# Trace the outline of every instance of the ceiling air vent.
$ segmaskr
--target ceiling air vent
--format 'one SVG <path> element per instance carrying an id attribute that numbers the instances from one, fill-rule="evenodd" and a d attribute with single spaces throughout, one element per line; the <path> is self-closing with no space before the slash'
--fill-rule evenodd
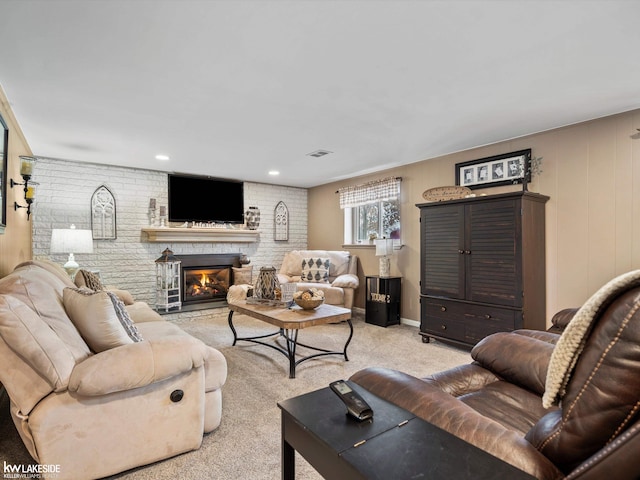
<path id="1" fill-rule="evenodd" d="M 309 156 L 316 157 L 316 158 L 324 156 L 334 152 L 323 150 L 317 150 L 315 151 L 307 154 L 307 156 Z"/>

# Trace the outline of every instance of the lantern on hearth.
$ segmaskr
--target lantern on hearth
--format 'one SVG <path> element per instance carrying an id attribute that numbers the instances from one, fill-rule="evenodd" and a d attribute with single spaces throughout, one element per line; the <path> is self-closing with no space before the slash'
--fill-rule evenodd
<path id="1" fill-rule="evenodd" d="M 156 266 L 156 309 L 167 312 L 171 309 L 181 309 L 181 296 L 180 287 L 181 283 L 180 274 L 180 267 L 181 261 L 177 259 L 168 247 L 162 252 L 162 256 L 155 260 Z"/>

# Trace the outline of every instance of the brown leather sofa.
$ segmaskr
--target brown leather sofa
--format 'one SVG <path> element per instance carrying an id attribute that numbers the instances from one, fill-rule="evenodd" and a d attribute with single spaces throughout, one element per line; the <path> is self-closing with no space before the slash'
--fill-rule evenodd
<path id="1" fill-rule="evenodd" d="M 475 346 L 471 353 L 472 363 L 421 379 L 397 371 L 370 367 L 353 375 L 351 381 L 530 474 L 539 479 L 640 479 L 640 271 L 636 271 L 638 278 L 618 290 L 592 311 L 592 319 L 587 323 L 582 322 L 588 301 L 581 309 L 565 309 L 554 316 L 552 330 L 563 333 L 523 330 L 489 336 Z M 550 385 L 567 345 L 575 347 L 575 355 L 566 361 L 567 369 L 560 372 L 564 383 L 553 404 L 543 408 L 543 400 L 551 391 Z M 578 336 L 580 322 L 584 328 Z"/>

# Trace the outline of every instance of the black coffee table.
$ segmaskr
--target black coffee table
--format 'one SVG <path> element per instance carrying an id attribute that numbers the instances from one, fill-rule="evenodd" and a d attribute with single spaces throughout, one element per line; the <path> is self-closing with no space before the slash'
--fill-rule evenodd
<path id="1" fill-rule="evenodd" d="M 374 417 L 371 421 L 358 422 L 347 416 L 345 406 L 328 387 L 280 402 L 282 422 L 282 480 L 291 480 L 295 479 L 295 451 L 298 451 L 324 478 L 397 480 L 415 478 L 456 480 L 471 479 L 475 480 L 505 478 L 512 480 L 531 480 L 533 477 L 451 434 L 372 394 L 350 381 L 350 386 L 362 396 L 374 410 Z"/>

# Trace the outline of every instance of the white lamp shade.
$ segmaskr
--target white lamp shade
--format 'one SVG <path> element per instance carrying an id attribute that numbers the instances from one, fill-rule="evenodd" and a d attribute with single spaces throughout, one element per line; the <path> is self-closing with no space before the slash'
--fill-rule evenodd
<path id="1" fill-rule="evenodd" d="M 93 245 L 92 230 L 77 230 L 73 224 L 70 229 L 53 229 L 52 232 L 50 250 L 51 253 L 93 253 Z"/>
<path id="2" fill-rule="evenodd" d="M 376 250 L 375 256 L 384 256 L 393 255 L 393 239 L 379 239 L 375 240 Z"/>

